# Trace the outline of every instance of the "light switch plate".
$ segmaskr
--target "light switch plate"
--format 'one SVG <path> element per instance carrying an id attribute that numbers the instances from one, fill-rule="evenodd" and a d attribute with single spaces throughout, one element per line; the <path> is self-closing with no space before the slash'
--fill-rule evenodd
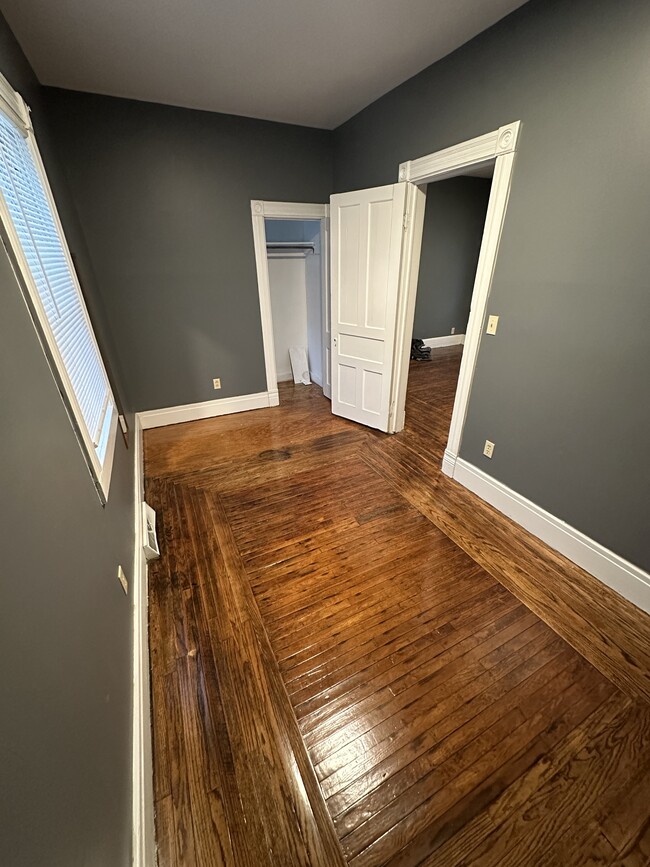
<path id="1" fill-rule="evenodd" d="M 128 593 L 128 582 L 125 574 L 120 564 L 118 567 L 118 578 L 126 595 Z"/>
<path id="2" fill-rule="evenodd" d="M 491 315 L 488 319 L 487 327 L 486 332 L 488 334 L 495 335 L 497 331 L 499 316 L 497 315 Z"/>

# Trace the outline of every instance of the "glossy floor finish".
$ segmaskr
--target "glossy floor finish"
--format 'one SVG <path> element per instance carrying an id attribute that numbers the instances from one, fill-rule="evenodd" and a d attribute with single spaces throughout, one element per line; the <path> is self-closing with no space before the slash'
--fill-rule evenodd
<path id="1" fill-rule="evenodd" d="M 147 495 L 163 526 L 162 557 L 150 570 L 150 599 L 156 816 L 160 865 L 513 865 L 646 864 L 650 862 L 650 658 L 648 618 L 439 473 L 459 363 L 456 348 L 435 352 L 435 360 L 411 366 L 405 432 L 390 438 L 335 418 L 317 388 L 284 386 L 281 407 L 146 432 Z"/>

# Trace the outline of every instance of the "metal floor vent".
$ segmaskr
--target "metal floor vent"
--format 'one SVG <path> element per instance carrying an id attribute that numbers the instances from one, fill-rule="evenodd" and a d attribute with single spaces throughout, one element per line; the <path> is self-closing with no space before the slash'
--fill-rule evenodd
<path id="1" fill-rule="evenodd" d="M 155 559 L 160 556 L 160 552 L 156 532 L 156 514 L 153 508 L 143 501 L 142 505 L 143 519 L 143 547 L 147 561 Z"/>

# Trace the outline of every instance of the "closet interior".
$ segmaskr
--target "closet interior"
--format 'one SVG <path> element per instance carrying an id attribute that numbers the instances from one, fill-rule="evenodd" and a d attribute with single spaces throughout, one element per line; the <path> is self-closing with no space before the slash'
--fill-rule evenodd
<path id="1" fill-rule="evenodd" d="M 290 348 L 306 349 L 310 381 L 323 388 L 323 286 L 322 237 L 320 220 L 306 220 L 265 218 L 267 260 L 270 290 L 275 358 L 278 383 L 294 379 L 291 363 Z"/>

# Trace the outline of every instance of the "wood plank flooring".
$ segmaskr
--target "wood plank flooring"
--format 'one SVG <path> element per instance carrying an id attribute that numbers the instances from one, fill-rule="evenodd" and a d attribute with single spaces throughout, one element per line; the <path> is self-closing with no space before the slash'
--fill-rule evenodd
<path id="1" fill-rule="evenodd" d="M 160 867 L 172 865 L 514 865 L 650 864 L 650 619 L 439 473 L 460 359 L 455 348 L 436 352 L 434 361 L 411 365 L 405 432 L 390 438 L 333 417 L 318 389 L 284 385 L 279 407 L 145 432 L 146 492 L 162 526 L 162 555 L 149 572 L 156 818 Z"/>

